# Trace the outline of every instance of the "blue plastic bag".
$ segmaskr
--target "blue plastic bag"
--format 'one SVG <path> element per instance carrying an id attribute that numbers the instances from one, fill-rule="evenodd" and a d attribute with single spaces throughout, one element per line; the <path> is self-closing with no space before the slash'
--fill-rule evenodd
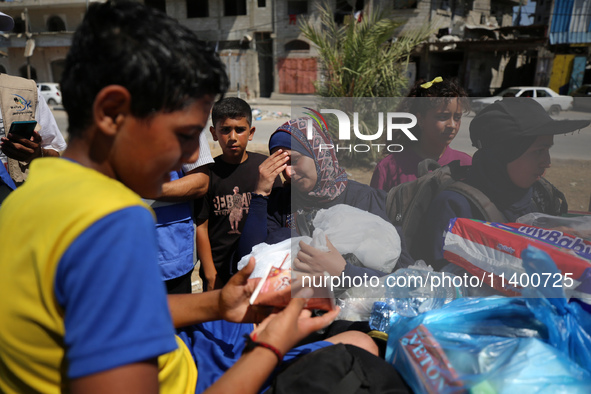
<path id="1" fill-rule="evenodd" d="M 591 315 L 587 312 L 576 302 L 568 303 L 564 295 L 563 289 L 549 283 L 544 287 L 538 287 L 534 289 L 527 289 L 523 294 L 528 296 L 527 302 L 528 306 L 538 320 L 548 328 L 548 343 L 561 351 L 587 370 L 591 372 Z M 524 264 L 527 274 L 531 276 L 534 272 L 557 273 L 560 272 L 550 257 L 544 252 L 529 246 L 522 254 Z"/>
<path id="2" fill-rule="evenodd" d="M 392 362 L 416 393 L 445 393 L 466 392 L 487 394 L 523 392 L 550 393 L 562 392 L 575 393 L 591 393 L 591 316 L 576 303 L 568 304 L 562 292 L 550 287 L 538 289 L 526 289 L 523 298 L 508 298 L 502 297 L 458 299 L 437 310 L 433 310 L 413 318 L 404 318 L 390 329 L 386 360 Z M 548 272 L 556 268 L 551 259 L 543 252 L 531 249 L 523 256 L 527 269 Z M 547 300 L 544 295 L 552 297 Z"/>

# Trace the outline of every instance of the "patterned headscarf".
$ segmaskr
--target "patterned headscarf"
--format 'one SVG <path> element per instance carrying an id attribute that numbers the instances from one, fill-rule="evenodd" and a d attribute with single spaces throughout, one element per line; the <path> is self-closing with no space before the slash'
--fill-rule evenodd
<path id="1" fill-rule="evenodd" d="M 325 202 L 333 200 L 341 194 L 345 189 L 347 185 L 347 179 L 346 172 L 339 165 L 337 160 L 333 143 L 325 127 L 309 117 L 304 117 L 293 120 L 290 120 L 277 129 L 291 134 L 292 138 L 292 149 L 297 151 L 304 150 L 301 153 L 314 159 L 317 175 L 317 182 L 313 190 L 308 193 L 308 197 L 313 197 L 316 202 Z M 307 140 L 307 126 L 309 120 L 313 128 L 313 140 Z M 333 147 L 329 149 L 328 145 Z"/>

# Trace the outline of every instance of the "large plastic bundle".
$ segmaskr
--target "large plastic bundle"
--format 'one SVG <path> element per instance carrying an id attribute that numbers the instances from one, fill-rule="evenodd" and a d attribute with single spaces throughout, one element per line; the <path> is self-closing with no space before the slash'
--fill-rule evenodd
<path id="1" fill-rule="evenodd" d="M 567 296 L 586 299 L 591 293 L 591 242 L 559 230 L 545 229 L 514 223 L 507 224 L 484 222 L 479 220 L 458 218 L 451 221 L 444 242 L 444 255 L 445 259 L 463 268 L 480 279 L 483 285 L 488 285 L 508 295 L 520 295 L 522 287 L 541 287 L 548 284 L 565 289 Z M 560 270 L 552 275 L 539 269 L 527 275 L 523 264 L 522 253 L 530 244 L 549 254 Z"/>
<path id="2" fill-rule="evenodd" d="M 591 316 L 576 303 L 568 304 L 561 288 L 549 287 L 525 290 L 527 298 L 492 297 L 488 298 L 462 298 L 413 318 L 402 318 L 390 329 L 386 359 L 393 363 L 416 393 L 454 393 L 458 392 L 485 393 L 514 393 L 518 392 L 553 393 L 591 393 Z M 552 274 L 559 272 L 547 254 L 532 247 L 522 252 L 526 274 L 541 269 Z"/>

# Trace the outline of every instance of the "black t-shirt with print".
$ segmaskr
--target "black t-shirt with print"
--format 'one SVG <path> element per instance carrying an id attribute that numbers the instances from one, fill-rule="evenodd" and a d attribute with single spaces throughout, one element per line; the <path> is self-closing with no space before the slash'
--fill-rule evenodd
<path id="1" fill-rule="evenodd" d="M 208 230 L 214 264 L 218 273 L 218 276 L 225 284 L 236 270 L 233 258 L 244 223 L 248 214 L 251 196 L 257 185 L 259 177 L 258 166 L 268 157 L 261 154 L 249 152 L 246 160 L 239 164 L 229 164 L 223 161 L 221 155 L 216 157 L 210 167 L 210 181 L 208 193 L 202 199 L 196 200 L 195 214 L 198 219 L 209 219 Z M 275 186 L 281 185 L 279 176 L 275 181 Z"/>

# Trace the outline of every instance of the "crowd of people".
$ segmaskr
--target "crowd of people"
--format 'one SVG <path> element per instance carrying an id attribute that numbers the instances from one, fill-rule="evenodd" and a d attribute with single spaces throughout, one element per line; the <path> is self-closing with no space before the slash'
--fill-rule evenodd
<path id="1" fill-rule="evenodd" d="M 456 81 L 442 78 L 415 83 L 399 110 L 416 115 L 417 125 L 411 130 L 419 139 L 400 152 L 388 154 L 376 167 L 370 186 L 351 180 L 337 159 L 332 138 L 324 123 L 298 117 L 279 126 L 269 139 L 269 156 L 246 150 L 255 132 L 250 105 L 239 98 L 223 97 L 230 84 L 222 63 L 213 50 L 175 20 L 137 2 L 111 1 L 91 5 L 73 40 L 61 81 L 69 138 L 67 146 L 33 82 L 0 74 L 2 152 L 0 230 L 0 329 L 0 392 L 144 393 L 167 392 L 258 392 L 272 385 L 273 377 L 286 371 L 293 362 L 336 344 L 353 345 L 375 358 L 381 356 L 378 342 L 364 332 L 347 326 L 331 330 L 339 308 L 316 314 L 304 308 L 312 293 L 305 288 L 281 310 L 249 303 L 258 281 L 248 279 L 256 264 L 254 257 L 239 271 L 236 263 L 260 243 L 275 244 L 295 236 L 312 235 L 317 212 L 343 203 L 388 221 L 387 196 L 390 188 L 417 179 L 419 163 L 428 158 L 443 166 L 455 160 L 469 167 L 465 182 L 485 194 L 509 222 L 529 212 L 564 213 L 556 197 L 537 192 L 538 184 L 549 164 L 553 136 L 587 127 L 589 121 L 555 121 L 532 99 L 506 98 L 482 110 L 470 124 L 470 138 L 478 150 L 473 158 L 449 147 L 470 105 L 465 92 Z M 406 268 L 421 258 L 438 270 L 459 271 L 443 258 L 442 235 L 451 217 L 480 218 L 466 196 L 451 190 L 437 194 L 421 224 L 420 255 L 407 250 L 404 231 L 396 225 L 400 251 L 395 268 Z M 353 254 L 343 254 L 326 238 L 328 252 L 301 241 L 291 267 L 297 271 L 354 277 L 383 277 L 394 270 L 366 266 Z M 38 120 L 39 127 L 29 139 L 4 131 L 15 120 Z M 13 113 L 4 103 L 17 91 L 29 105 L 25 115 Z M 211 113 L 210 133 L 223 152 L 212 159 L 204 129 Z M 191 275 L 198 258 L 204 292 L 192 294 Z M 0 13 L 0 30 L 10 30 L 11 17 Z"/>

